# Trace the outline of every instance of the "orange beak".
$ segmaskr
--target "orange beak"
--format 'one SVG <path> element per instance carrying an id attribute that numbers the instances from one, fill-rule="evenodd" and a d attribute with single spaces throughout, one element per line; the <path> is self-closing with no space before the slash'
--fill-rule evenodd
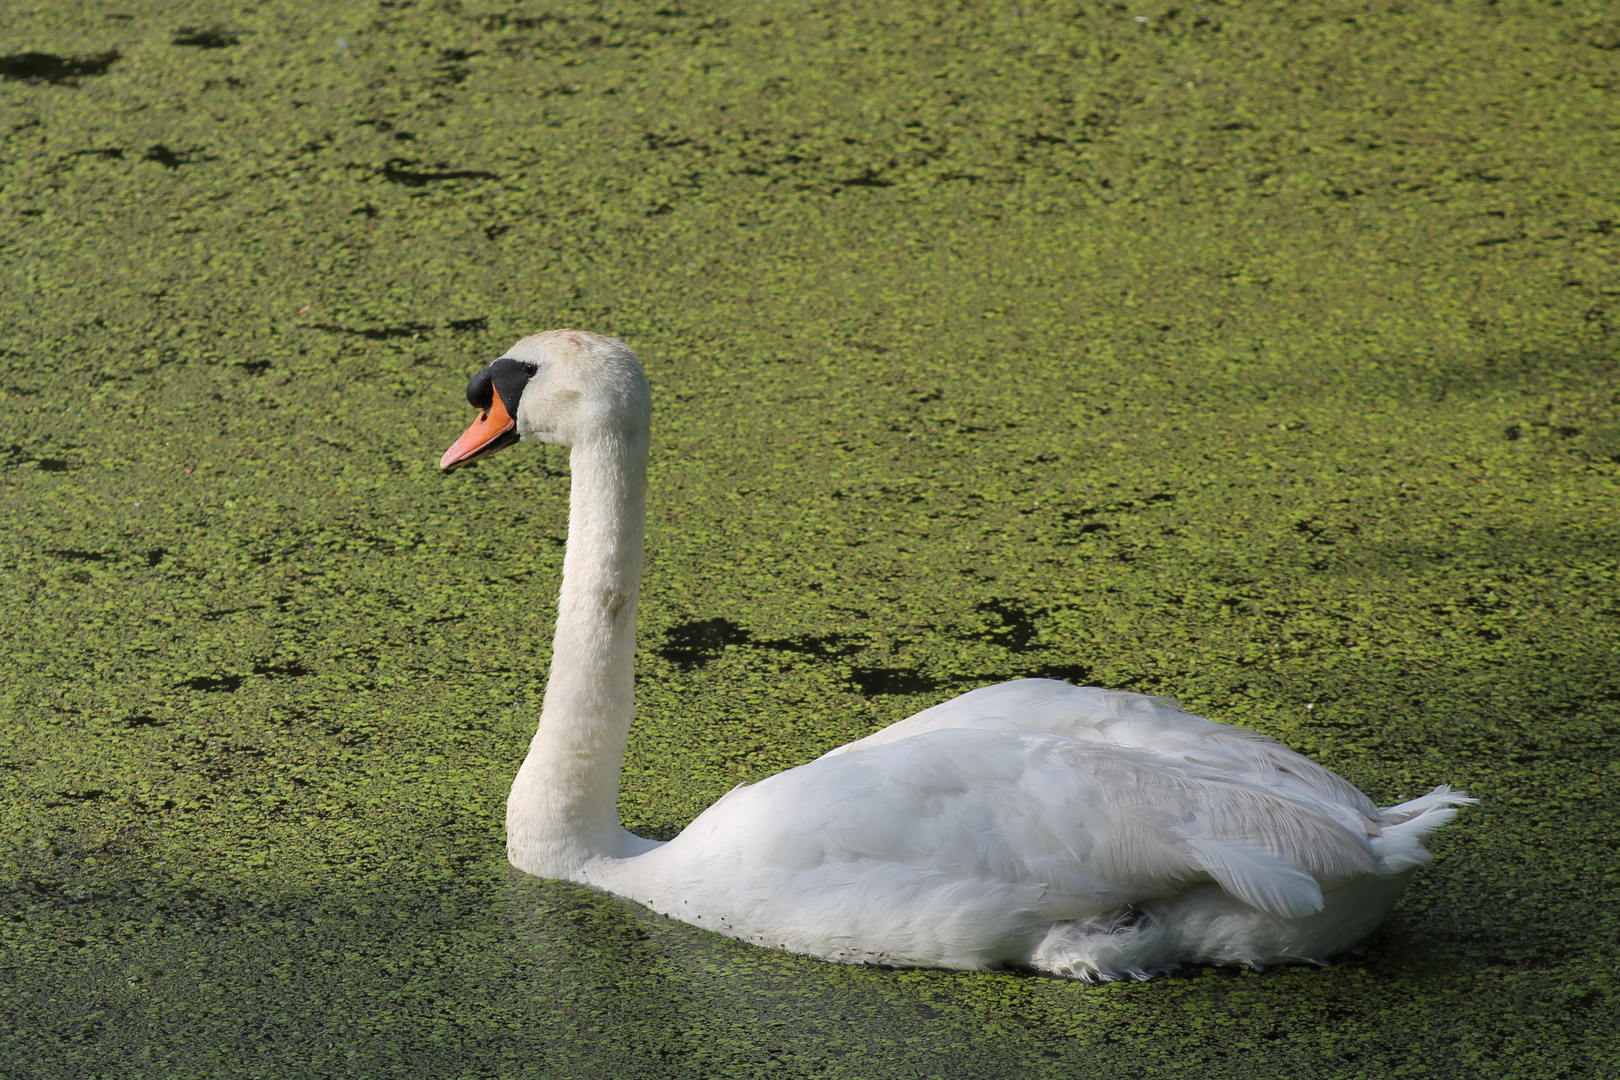
<path id="1" fill-rule="evenodd" d="M 491 394 L 490 404 L 455 443 L 441 456 L 440 469 L 446 473 L 477 459 L 493 454 L 520 441 L 515 421 L 509 413 L 499 394 Z"/>

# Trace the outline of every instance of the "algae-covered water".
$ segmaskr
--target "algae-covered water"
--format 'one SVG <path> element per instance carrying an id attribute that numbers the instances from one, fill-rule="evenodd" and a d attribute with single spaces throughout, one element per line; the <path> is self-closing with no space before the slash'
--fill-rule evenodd
<path id="1" fill-rule="evenodd" d="M 1 1074 L 18 1077 L 1479 1077 L 1620 1077 L 1620 813 L 1620 199 L 1620 22 L 1605 3 L 1127 4 L 377 2 L 181 4 L 128 0 L 0 11 L 0 666 Z M 1097 988 L 1025 975 L 847 968 L 735 944 L 584 889 L 522 877 L 504 864 L 501 806 L 538 712 L 566 512 L 566 457 L 524 448 L 442 478 L 435 460 L 468 421 L 464 379 L 524 332 L 568 324 L 624 336 L 646 360 L 658 402 L 639 702 L 621 809 L 629 826 L 668 837 L 727 787 L 795 764 L 962 689 L 1030 672 L 1178 697 L 1193 709 L 1274 735 L 1390 802 L 1448 781 L 1476 795 L 1369 952 L 1324 970 L 1197 971 Z"/>

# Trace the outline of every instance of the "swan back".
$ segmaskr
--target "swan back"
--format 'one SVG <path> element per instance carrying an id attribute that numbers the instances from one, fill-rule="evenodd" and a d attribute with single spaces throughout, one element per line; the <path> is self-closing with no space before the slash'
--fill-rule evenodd
<path id="1" fill-rule="evenodd" d="M 1078 687 L 1052 679 L 1021 679 L 980 688 L 941 703 L 831 752 L 836 754 L 932 731 L 960 728 L 1041 733 L 1134 750 L 1180 767 L 1190 766 L 1245 783 L 1263 786 L 1308 802 L 1323 801 L 1338 808 L 1343 822 L 1359 829 L 1380 815 L 1376 806 L 1364 793 L 1336 774 L 1268 738 L 1244 728 L 1216 723 L 1186 711 L 1171 699 L 1091 687 Z"/>

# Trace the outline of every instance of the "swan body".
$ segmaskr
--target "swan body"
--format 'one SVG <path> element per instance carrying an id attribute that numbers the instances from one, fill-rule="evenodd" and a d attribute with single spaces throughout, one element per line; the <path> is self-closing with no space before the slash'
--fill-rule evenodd
<path id="1" fill-rule="evenodd" d="M 481 415 L 440 461 L 446 472 L 523 439 L 571 446 L 570 521 L 550 676 L 538 729 L 512 787 L 507 816 L 509 858 L 525 872 L 597 886 L 678 919 L 747 941 L 836 961 L 972 969 L 1023 966 L 1087 980 L 1142 977 L 1186 963 L 1249 964 L 1321 962 L 1362 942 L 1382 920 L 1428 855 L 1423 840 L 1472 800 L 1445 787 L 1384 810 L 1342 778 L 1267 738 L 1189 714 L 1167 699 L 1030 678 L 973 690 L 780 774 L 730 791 L 666 844 L 637 837 L 617 822 L 617 788 L 633 710 L 635 623 L 641 574 L 650 396 L 641 366 L 622 341 L 562 329 L 527 337 L 473 378 L 467 396 Z"/>

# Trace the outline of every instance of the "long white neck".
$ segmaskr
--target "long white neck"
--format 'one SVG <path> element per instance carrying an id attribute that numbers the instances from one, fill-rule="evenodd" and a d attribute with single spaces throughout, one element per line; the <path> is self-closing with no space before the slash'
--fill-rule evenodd
<path id="1" fill-rule="evenodd" d="M 515 867 L 539 876 L 577 879 L 580 868 L 592 858 L 627 854 L 616 807 L 623 757 L 634 713 L 634 665 L 638 595 L 643 563 L 647 453 L 646 436 L 631 440 L 616 436 L 573 447 L 569 527 L 551 668 L 538 729 L 512 787 L 507 809 L 508 855 Z"/>

